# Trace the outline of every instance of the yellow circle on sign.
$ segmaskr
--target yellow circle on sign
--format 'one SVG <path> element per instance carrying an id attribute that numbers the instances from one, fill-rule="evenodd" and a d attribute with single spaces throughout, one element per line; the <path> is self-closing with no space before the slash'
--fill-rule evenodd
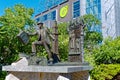
<path id="1" fill-rule="evenodd" d="M 67 14 L 68 12 L 68 5 L 65 6 L 60 9 L 60 17 L 64 18 Z"/>

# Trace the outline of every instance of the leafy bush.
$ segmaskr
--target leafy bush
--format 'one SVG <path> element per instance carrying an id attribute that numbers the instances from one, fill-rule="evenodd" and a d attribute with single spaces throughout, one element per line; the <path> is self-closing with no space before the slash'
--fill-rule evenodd
<path id="1" fill-rule="evenodd" d="M 111 80 L 116 74 L 120 72 L 120 66 L 119 68 L 120 64 L 119 65 L 120 61 L 120 52 L 119 54 L 120 50 L 120 37 L 117 38 L 113 40 L 110 38 L 106 39 L 103 44 L 102 44 L 98 46 L 97 46 L 93 45 L 95 46 L 91 49 L 85 48 L 85 60 L 87 61 L 94 67 L 93 70 L 90 71 L 90 74 L 92 78 L 92 80 Z"/>
<path id="2" fill-rule="evenodd" d="M 114 40 L 108 39 L 104 41 L 103 45 L 102 45 L 99 47 L 93 49 L 93 53 L 95 62 L 97 64 L 104 64 L 102 63 L 107 64 L 114 63 L 112 64 L 120 63 L 120 37 L 119 37 Z"/>
<path id="3" fill-rule="evenodd" d="M 86 34 L 84 38 L 85 42 L 84 40 L 84 47 L 87 48 L 91 48 L 98 44 L 102 43 L 103 38 L 101 33 L 94 31 L 86 31 Z"/>
<path id="4" fill-rule="evenodd" d="M 7 75 L 7 72 L 0 72 L 0 80 L 5 80 L 5 76 Z"/>
<path id="5" fill-rule="evenodd" d="M 93 70 L 92 70 L 90 74 L 91 74 L 92 80 L 112 80 L 113 77 L 120 72 L 120 64 L 103 64 L 95 66 Z"/>

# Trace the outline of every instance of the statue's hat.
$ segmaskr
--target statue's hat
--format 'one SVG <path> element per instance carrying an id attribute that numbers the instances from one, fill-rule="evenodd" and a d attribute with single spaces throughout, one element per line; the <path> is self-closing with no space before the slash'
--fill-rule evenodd
<path id="1" fill-rule="evenodd" d="M 38 22 L 37 25 L 43 25 L 43 23 L 42 22 Z"/>

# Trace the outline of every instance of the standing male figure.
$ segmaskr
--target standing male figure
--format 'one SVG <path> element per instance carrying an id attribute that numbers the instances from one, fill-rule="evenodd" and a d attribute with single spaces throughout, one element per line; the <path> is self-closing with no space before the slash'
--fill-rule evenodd
<path id="1" fill-rule="evenodd" d="M 47 28 L 46 29 L 43 25 L 43 23 L 38 23 L 37 25 L 39 29 L 39 30 L 32 34 L 33 35 L 38 35 L 38 41 L 36 41 L 32 42 L 32 53 L 35 54 L 36 54 L 36 46 L 39 45 L 43 45 L 45 48 L 48 54 L 49 61 L 52 62 L 53 61 L 52 56 L 52 54 L 50 48 L 50 41 L 49 37 L 51 37 L 54 41 L 54 38 L 50 33 Z"/>

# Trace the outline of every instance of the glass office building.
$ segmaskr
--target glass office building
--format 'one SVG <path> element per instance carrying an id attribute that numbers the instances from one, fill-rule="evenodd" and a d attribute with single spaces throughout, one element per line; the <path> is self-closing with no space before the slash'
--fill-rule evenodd
<path id="1" fill-rule="evenodd" d="M 101 0 L 86 0 L 86 14 L 93 14 L 95 16 L 101 21 Z M 101 32 L 101 25 L 98 25 L 94 27 L 94 24 L 93 27 L 90 29 L 98 32 Z"/>
<path id="2" fill-rule="evenodd" d="M 36 18 L 37 22 L 40 21 L 40 22 L 44 22 L 48 20 L 55 20 L 60 21 L 58 20 L 57 20 L 59 16 L 58 12 L 59 13 L 58 9 L 59 10 L 61 9 L 57 8 L 55 7 L 61 7 L 61 4 L 64 5 L 65 2 L 69 2 L 67 3 L 69 6 L 70 10 L 69 15 L 70 19 L 79 17 L 80 16 L 86 14 L 92 14 L 98 18 L 100 21 L 101 19 L 101 0 L 43 0 L 43 1 L 41 0 L 41 2 L 40 9 L 41 7 L 40 13 L 44 13 L 42 15 Z M 90 29 L 98 32 L 101 32 L 101 25 L 97 25 L 99 26 L 93 27 Z M 86 10 L 85 14 L 84 12 L 83 9 L 84 10 Z M 82 7 L 84 6 L 85 8 Z M 60 6 L 58 6 L 59 4 Z M 54 9 L 55 8 L 57 9 Z"/>
<path id="3" fill-rule="evenodd" d="M 40 6 L 39 15 L 35 16 L 35 18 L 37 21 L 38 22 L 44 22 L 49 23 L 45 21 L 53 20 L 57 20 L 59 22 L 64 22 L 69 21 L 74 18 L 76 18 L 85 14 L 92 14 L 98 18 L 102 23 L 101 25 L 98 25 L 94 27 L 94 25 L 89 29 L 93 31 L 93 30 L 98 32 L 102 32 L 104 38 L 110 36 L 114 38 L 120 35 L 120 26 L 119 28 L 120 22 L 120 14 L 119 16 L 120 10 L 120 0 L 40 0 Z M 68 6 L 68 11 L 61 10 L 64 6 Z M 66 16 L 62 17 L 61 18 L 60 13 L 63 13 L 63 15 L 64 15 Z M 64 14 L 66 11 L 67 13 L 67 15 Z"/>
<path id="4" fill-rule="evenodd" d="M 37 20 L 36 18 L 37 22 L 43 22 L 49 20 L 55 20 L 56 18 L 56 10 L 50 12 L 49 13 L 37 18 Z"/>
<path id="5" fill-rule="evenodd" d="M 49 10 L 52 10 L 48 12 L 50 13 L 48 13 L 40 17 L 36 18 L 37 22 L 43 22 L 49 20 L 56 20 L 56 12 L 57 14 L 56 10 L 51 11 L 53 10 L 52 9 L 56 7 L 56 6 L 61 4 L 69 0 L 41 0 L 40 5 L 39 14 L 42 13 L 43 13 L 43 14 Z"/>
<path id="6" fill-rule="evenodd" d="M 66 1 L 68 0 L 40 0 L 39 4 L 40 3 L 39 13 L 43 12 L 53 7 Z"/>
<path id="7" fill-rule="evenodd" d="M 52 9 L 58 5 L 59 5 L 67 1 L 71 3 L 67 3 L 72 5 L 69 6 L 73 7 L 71 9 L 72 12 L 70 13 L 71 15 L 69 16 L 72 16 L 71 19 L 73 18 L 77 18 L 77 17 L 81 16 L 81 15 L 83 11 L 82 7 L 85 6 L 86 8 L 86 14 L 92 14 L 96 16 L 100 21 L 101 19 L 101 0 L 45 0 L 41 1 L 41 3 L 40 7 L 41 7 L 40 13 L 45 12 L 46 12 L 48 11 L 46 10 L 50 10 L 49 12 L 50 13 L 45 13 L 47 14 L 40 16 L 42 17 L 40 17 L 35 20 L 43 22 L 47 20 L 56 20 L 56 19 L 59 15 L 56 14 L 60 12 L 57 12 L 58 9 L 56 9 L 53 11 L 51 10 L 50 9 Z M 95 30 L 96 31 L 101 32 L 101 27 L 99 24 L 98 27 L 97 25 L 95 29 L 93 26 L 91 30 Z M 87 3 L 85 4 L 87 5 L 83 5 L 83 2 Z"/>

